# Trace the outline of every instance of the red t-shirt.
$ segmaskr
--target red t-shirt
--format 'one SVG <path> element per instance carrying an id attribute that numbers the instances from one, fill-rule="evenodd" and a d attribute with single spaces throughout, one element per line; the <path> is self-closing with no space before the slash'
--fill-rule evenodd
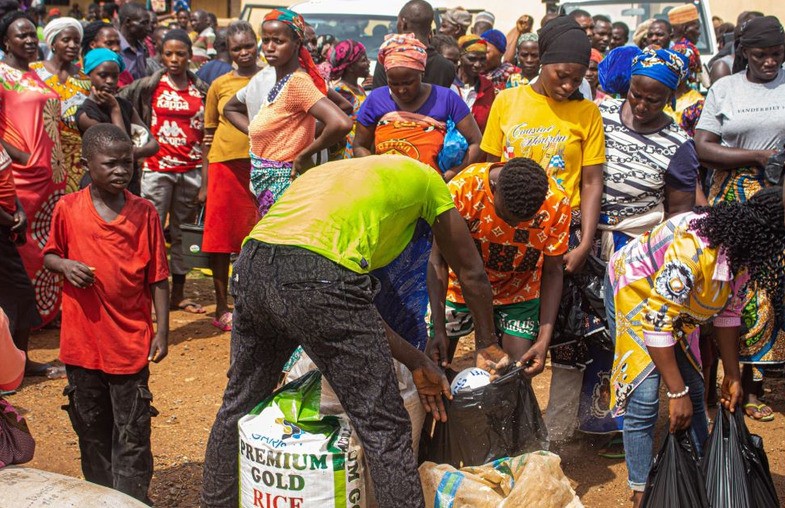
<path id="1" fill-rule="evenodd" d="M 145 159 L 145 168 L 152 171 L 181 173 L 202 167 L 202 142 L 204 126 L 204 113 L 203 96 L 193 83 L 189 83 L 188 90 L 179 90 L 174 87 L 168 75 L 164 74 L 152 97 L 151 133 L 159 143 L 160 149 L 157 154 Z"/>
<path id="2" fill-rule="evenodd" d="M 152 299 L 149 285 L 168 278 L 169 272 L 161 224 L 157 212 L 150 202 L 125 191 L 126 203 L 119 216 L 107 223 L 94 208 L 89 188 L 64 196 L 55 207 L 49 239 L 44 249 L 44 254 L 53 253 L 65 258 L 79 261 L 95 269 L 95 284 L 82 290 L 65 281 L 63 290 L 62 323 L 60 338 L 60 359 L 63 363 L 113 374 L 134 374 L 146 366 L 153 333 L 151 314 Z"/>

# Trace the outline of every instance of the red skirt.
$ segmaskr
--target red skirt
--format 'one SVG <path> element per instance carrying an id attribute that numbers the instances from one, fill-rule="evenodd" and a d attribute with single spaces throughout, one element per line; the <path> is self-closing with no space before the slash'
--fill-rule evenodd
<path id="1" fill-rule="evenodd" d="M 258 221 L 257 211 L 255 199 L 250 189 L 250 158 L 210 163 L 208 169 L 208 182 L 202 250 L 209 253 L 239 253 L 243 241 Z"/>

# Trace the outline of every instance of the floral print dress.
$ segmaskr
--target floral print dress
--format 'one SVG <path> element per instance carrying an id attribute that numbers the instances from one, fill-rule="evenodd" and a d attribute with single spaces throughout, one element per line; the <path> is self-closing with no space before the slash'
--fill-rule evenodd
<path id="1" fill-rule="evenodd" d="M 79 189 L 79 184 L 83 174 L 83 169 L 81 165 L 81 136 L 77 126 L 76 117 L 77 110 L 90 94 L 91 84 L 89 77 L 80 70 L 74 75 L 69 77 L 65 83 L 61 82 L 58 76 L 48 71 L 42 61 L 31 63 L 30 68 L 44 85 L 56 93 L 60 97 L 59 127 L 62 151 L 66 176 L 66 193 L 74 192 Z"/>

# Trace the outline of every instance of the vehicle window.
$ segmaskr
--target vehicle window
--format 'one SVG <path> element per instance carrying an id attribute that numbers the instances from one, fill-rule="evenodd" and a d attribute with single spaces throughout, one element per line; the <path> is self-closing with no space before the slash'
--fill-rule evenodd
<path id="1" fill-rule="evenodd" d="M 361 42 L 366 48 L 368 58 L 373 60 L 377 58 L 378 49 L 387 34 L 395 33 L 397 17 L 378 16 L 374 17 L 342 14 L 302 14 L 306 21 L 311 24 L 319 35 L 332 35 L 338 40 L 352 39 Z"/>

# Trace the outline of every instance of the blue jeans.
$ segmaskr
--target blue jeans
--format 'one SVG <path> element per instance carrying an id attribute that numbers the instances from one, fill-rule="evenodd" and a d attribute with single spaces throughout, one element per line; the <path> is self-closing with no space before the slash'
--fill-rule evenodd
<path id="1" fill-rule="evenodd" d="M 660 375 L 656 368 L 632 393 L 629 398 L 624 417 L 624 428 L 623 437 L 628 473 L 628 484 L 633 491 L 643 491 L 653 461 L 654 429 L 659 411 L 659 397 Z M 689 389 L 689 396 L 693 405 L 693 415 L 690 431 L 698 456 L 702 456 L 703 446 L 708 436 L 708 424 L 704 404 L 704 383 L 701 375 L 690 363 L 680 346 L 674 346 L 677 363 L 685 384 Z"/>

